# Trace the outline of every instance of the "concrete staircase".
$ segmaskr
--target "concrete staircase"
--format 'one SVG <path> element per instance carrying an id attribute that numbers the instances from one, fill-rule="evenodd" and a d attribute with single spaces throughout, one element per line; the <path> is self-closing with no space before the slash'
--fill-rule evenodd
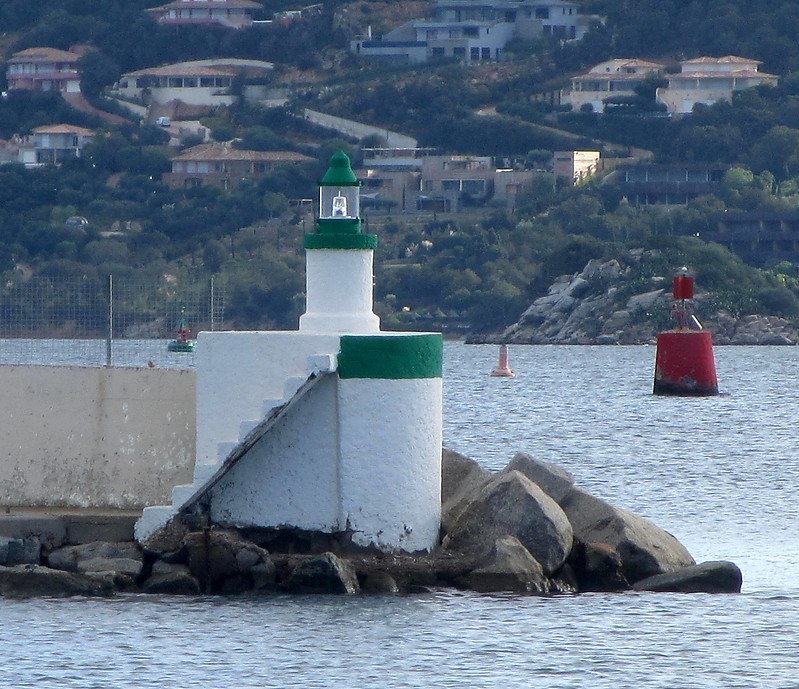
<path id="1" fill-rule="evenodd" d="M 278 399 L 267 399 L 263 401 L 260 418 L 241 421 L 237 440 L 219 442 L 216 461 L 196 464 L 192 484 L 173 486 L 170 505 L 146 507 L 135 527 L 135 539 L 142 542 L 165 525 L 179 513 L 195 503 L 262 437 L 312 388 L 325 376 L 335 373 L 337 366 L 337 357 L 333 353 L 308 356 L 305 376 L 287 376 L 283 383 L 283 396 Z"/>

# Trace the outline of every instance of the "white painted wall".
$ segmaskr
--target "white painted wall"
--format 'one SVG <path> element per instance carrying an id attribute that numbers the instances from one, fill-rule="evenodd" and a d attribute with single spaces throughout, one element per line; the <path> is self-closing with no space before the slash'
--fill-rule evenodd
<path id="1" fill-rule="evenodd" d="M 249 453 L 232 468 L 211 492 L 211 516 L 214 523 L 239 526 L 279 527 L 285 525 L 311 530 L 330 532 L 339 531 L 340 496 L 337 474 L 336 399 L 336 382 L 334 376 L 322 381 L 297 403 L 296 407 L 253 446 Z"/>
<path id="2" fill-rule="evenodd" d="M 194 464 L 195 376 L 192 370 L 23 366 L 0 366 L 0 485 L 0 505 L 39 507 L 88 507 L 135 509 L 168 501 L 172 486 L 190 480 Z"/>
<path id="3" fill-rule="evenodd" d="M 264 401 L 271 400 L 278 404 L 283 398 L 286 378 L 307 378 L 308 356 L 319 354 L 337 354 L 339 347 L 339 336 L 328 334 L 308 334 L 295 331 L 273 332 L 231 332 L 199 332 L 197 340 L 196 356 L 197 376 L 197 428 L 196 443 L 198 464 L 217 464 L 219 443 L 238 442 L 241 422 L 264 419 Z"/>
<path id="4" fill-rule="evenodd" d="M 411 380 L 347 379 L 339 381 L 338 393 L 342 507 L 344 522 L 353 532 L 353 541 L 364 546 L 373 544 L 384 549 L 400 548 L 407 551 L 430 550 L 436 545 L 440 528 L 441 508 L 442 385 L 441 378 Z"/>
<path id="5" fill-rule="evenodd" d="M 379 318 L 373 312 L 373 250 L 338 250 L 314 249 L 306 251 L 306 312 L 299 319 L 300 331 L 348 333 L 366 333 L 379 331 Z"/>

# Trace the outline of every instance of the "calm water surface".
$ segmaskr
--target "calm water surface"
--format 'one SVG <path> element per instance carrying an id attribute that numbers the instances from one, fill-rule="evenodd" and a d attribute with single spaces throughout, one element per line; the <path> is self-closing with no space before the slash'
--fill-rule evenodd
<path id="1" fill-rule="evenodd" d="M 799 688 L 799 510 L 795 496 L 799 478 L 797 428 L 798 348 L 716 348 L 716 362 L 723 395 L 706 399 L 656 398 L 651 395 L 654 347 L 511 347 L 515 379 L 491 379 L 487 374 L 496 363 L 497 348 L 447 343 L 445 354 L 445 444 L 499 470 L 518 450 L 562 465 L 593 493 L 650 518 L 676 535 L 698 560 L 731 559 L 744 571 L 742 595 L 598 594 L 544 598 L 445 592 L 419 596 L 214 598 L 122 597 L 111 600 L 0 601 L 0 684 L 11 687 L 535 687 L 608 689 L 618 687 L 706 688 L 710 687 Z"/>

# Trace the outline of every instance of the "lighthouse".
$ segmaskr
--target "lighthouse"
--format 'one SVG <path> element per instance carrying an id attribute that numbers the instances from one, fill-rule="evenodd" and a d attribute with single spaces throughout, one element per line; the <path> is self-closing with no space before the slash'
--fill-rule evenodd
<path id="1" fill-rule="evenodd" d="M 212 526 L 327 533 L 345 545 L 409 552 L 430 551 L 438 544 L 441 513 L 442 384 L 443 337 L 440 333 L 384 332 L 373 309 L 373 259 L 378 237 L 362 233 L 359 202 L 360 184 L 344 151 L 335 154 L 319 184 L 318 215 L 313 232 L 303 237 L 306 251 L 306 308 L 295 331 L 200 332 L 197 339 L 196 459 L 193 484 L 173 487 L 173 505 L 148 507 L 136 528 L 136 539 L 143 543 L 177 515 L 201 513 Z"/>

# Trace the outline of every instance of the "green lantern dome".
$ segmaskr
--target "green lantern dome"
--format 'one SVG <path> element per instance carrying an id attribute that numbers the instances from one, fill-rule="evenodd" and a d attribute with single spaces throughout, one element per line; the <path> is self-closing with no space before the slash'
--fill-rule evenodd
<path id="1" fill-rule="evenodd" d="M 319 206 L 315 233 L 306 235 L 304 239 L 305 249 L 375 249 L 377 244 L 377 237 L 373 235 L 365 235 L 361 233 L 360 204 L 359 196 L 361 183 L 353 172 L 349 158 L 341 149 L 331 157 L 328 169 L 319 184 Z"/>
<path id="2" fill-rule="evenodd" d="M 344 151 L 340 150 L 331 157 L 328 169 L 320 182 L 320 186 L 360 186 L 360 183 L 352 170 L 350 160 Z"/>

